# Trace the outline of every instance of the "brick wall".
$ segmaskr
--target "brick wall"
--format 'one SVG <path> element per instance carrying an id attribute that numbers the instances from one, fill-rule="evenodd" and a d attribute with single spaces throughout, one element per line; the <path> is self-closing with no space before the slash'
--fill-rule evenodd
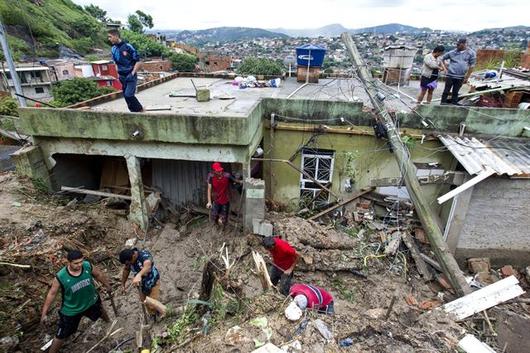
<path id="1" fill-rule="evenodd" d="M 200 60 L 204 65 L 204 70 L 207 72 L 211 72 L 222 71 L 230 69 L 232 61 L 232 59 L 230 56 L 226 56 L 212 55 L 207 54 L 200 56 Z"/>
<path id="2" fill-rule="evenodd" d="M 171 61 L 167 60 L 153 60 L 151 61 L 144 61 L 142 67 L 143 70 L 149 72 L 167 72 L 171 70 L 172 69 L 172 65 Z"/>

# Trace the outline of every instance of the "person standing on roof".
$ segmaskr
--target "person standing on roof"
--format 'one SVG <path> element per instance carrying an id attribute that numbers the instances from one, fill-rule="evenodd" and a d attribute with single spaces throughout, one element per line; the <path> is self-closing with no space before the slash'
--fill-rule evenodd
<path id="1" fill-rule="evenodd" d="M 59 312 L 59 318 L 58 329 L 49 351 L 51 353 L 58 353 L 64 342 L 64 340 L 76 332 L 83 316 L 89 317 L 93 322 L 101 318 L 106 322 L 109 322 L 109 317 L 102 305 L 101 299 L 95 287 L 94 279 L 100 282 L 105 288 L 107 292 L 111 296 L 111 287 L 107 277 L 98 269 L 85 260 L 81 252 L 77 250 L 70 250 L 67 255 L 67 265 L 57 272 L 46 298 L 42 310 L 41 319 L 41 323 L 45 324 L 48 320 L 47 314 L 52 303 L 60 290 L 62 294 L 62 303 Z"/>
<path id="2" fill-rule="evenodd" d="M 427 104 L 431 103 L 432 98 L 434 89 L 437 87 L 437 80 L 439 75 L 439 71 L 444 69 L 444 67 L 438 58 L 444 53 L 445 49 L 444 46 L 436 46 L 431 53 L 425 55 L 422 69 L 421 76 L 420 86 L 421 90 L 417 98 L 417 104 L 421 104 L 426 93 L 427 93 Z"/>
<path id="3" fill-rule="evenodd" d="M 308 284 L 295 284 L 290 289 L 289 294 L 293 299 L 285 311 L 285 314 L 289 320 L 296 321 L 302 316 L 302 311 L 306 309 L 311 309 L 323 314 L 334 315 L 334 305 L 333 296 L 328 292 L 322 288 Z"/>
<path id="4" fill-rule="evenodd" d="M 155 267 L 153 258 L 150 252 L 146 250 L 140 250 L 136 248 L 131 249 L 125 249 L 120 252 L 119 256 L 119 260 L 124 266 L 122 272 L 122 277 L 121 282 L 123 291 L 127 290 L 126 283 L 131 270 L 135 273 L 131 285 L 140 286 L 140 299 L 143 304 L 147 296 L 153 299 L 159 300 L 160 294 L 160 275 L 158 269 Z M 157 312 L 156 308 L 150 306 L 146 304 L 147 309 L 150 315 L 154 316 Z"/>
<path id="5" fill-rule="evenodd" d="M 208 201 L 206 207 L 211 210 L 211 214 L 210 214 L 212 222 L 224 227 L 228 220 L 230 205 L 230 183 L 242 183 L 242 181 L 236 179 L 232 174 L 224 172 L 222 165 L 218 162 L 212 163 L 212 172 L 208 174 L 207 185 L 208 183 L 207 196 Z"/>
<path id="6" fill-rule="evenodd" d="M 140 57 L 135 48 L 130 44 L 122 40 L 119 31 L 115 29 L 108 30 L 108 38 L 112 45 L 112 57 L 118 68 L 119 80 L 122 86 L 123 95 L 130 112 L 143 112 L 144 110 L 141 104 L 135 96 L 137 81 L 137 73 L 141 67 Z"/>
<path id="7" fill-rule="evenodd" d="M 458 93 L 463 84 L 467 83 L 470 76 L 476 63 L 476 55 L 474 51 L 467 48 L 467 41 L 464 37 L 458 40 L 456 49 L 450 51 L 442 56 L 442 62 L 447 71 L 444 89 L 441 99 L 441 104 L 449 104 L 448 99 L 449 92 L 451 91 L 451 104 L 458 105 Z M 446 66 L 445 64 L 446 60 L 450 63 Z"/>
<path id="8" fill-rule="evenodd" d="M 293 275 L 294 269 L 299 259 L 299 255 L 296 251 L 288 242 L 283 240 L 278 237 L 263 237 L 262 244 L 270 253 L 273 260 L 269 273 L 272 284 L 276 286 L 280 281 L 280 294 L 288 295 Z"/>

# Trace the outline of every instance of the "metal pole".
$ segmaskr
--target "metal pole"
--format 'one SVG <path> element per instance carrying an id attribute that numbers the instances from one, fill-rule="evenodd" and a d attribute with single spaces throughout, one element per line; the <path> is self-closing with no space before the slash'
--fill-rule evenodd
<path id="1" fill-rule="evenodd" d="M 424 197 L 418 180 L 416 174 L 417 170 L 410 157 L 410 153 L 401 140 L 397 129 L 391 117 L 387 111 L 383 100 L 379 99 L 375 81 L 371 76 L 369 71 L 362 59 L 349 33 L 342 33 L 342 39 L 346 47 L 352 58 L 352 62 L 360 80 L 364 87 L 378 115 L 384 123 L 387 130 L 389 141 L 394 151 L 394 155 L 399 166 L 408 191 L 414 204 L 415 209 L 429 239 L 432 248 L 436 255 L 445 274 L 458 295 L 462 296 L 472 292 L 465 279 L 464 275 L 443 239 L 443 236 L 432 212 L 430 205 Z"/>
<path id="2" fill-rule="evenodd" d="M 15 92 L 20 95 L 23 95 L 22 87 L 21 86 L 11 54 L 9 46 L 7 40 L 7 35 L 4 27 L 0 19 L 0 40 L 3 52 L 10 71 L 10 75 L 15 87 Z M 27 107 L 26 101 L 23 97 L 17 95 L 17 98 L 21 107 Z"/>

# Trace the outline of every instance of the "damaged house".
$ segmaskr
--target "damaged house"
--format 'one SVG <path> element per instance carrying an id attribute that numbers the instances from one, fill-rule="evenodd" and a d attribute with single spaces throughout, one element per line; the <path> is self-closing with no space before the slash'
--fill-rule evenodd
<path id="1" fill-rule="evenodd" d="M 247 227 L 251 227 L 253 218 L 262 218 L 265 198 L 289 209 L 323 209 L 349 197 L 357 191 L 372 187 L 386 197 L 408 199 L 408 194 L 400 177 L 400 168 L 386 139 L 379 136 L 369 102 L 356 79 L 325 79 L 316 84 L 305 85 L 287 80 L 278 88 L 269 87 L 240 89 L 232 85 L 232 77 L 205 75 L 193 78 L 195 85 L 210 92 L 209 102 L 197 102 L 193 84 L 185 74 L 176 74 L 139 87 L 138 97 L 149 110 L 144 114 L 130 114 L 124 101 L 114 93 L 64 109 L 22 108 L 20 126 L 23 132 L 34 137 L 35 145 L 15 153 L 19 171 L 44 180 L 52 189 L 60 190 L 64 185 L 131 195 L 131 220 L 146 228 L 148 214 L 144 196 L 145 188 L 159 191 L 172 207 L 187 205 L 203 206 L 206 201 L 206 179 L 212 161 L 221 161 L 230 170 L 246 179 L 252 177 L 263 181 L 247 185 L 241 198 Z M 529 189 L 530 151 L 528 135 L 530 111 L 518 109 L 444 106 L 421 106 L 411 111 L 409 103 L 387 90 L 387 101 L 416 167 L 423 194 L 428 201 L 452 250 L 460 260 L 483 254 L 499 261 L 516 261 L 530 255 L 526 198 Z M 449 194 L 444 203 L 436 201 Z"/>

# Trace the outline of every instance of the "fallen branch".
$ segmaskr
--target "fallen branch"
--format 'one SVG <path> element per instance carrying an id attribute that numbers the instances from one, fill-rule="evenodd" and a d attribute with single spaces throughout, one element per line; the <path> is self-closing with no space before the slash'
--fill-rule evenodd
<path id="1" fill-rule="evenodd" d="M 0 262 L 0 265 L 10 266 L 12 267 L 23 268 L 27 269 L 31 268 L 31 265 L 27 265 L 12 263 L 4 262 Z"/>
<path id="2" fill-rule="evenodd" d="M 96 348 L 104 341 L 109 338 L 120 332 L 124 328 L 120 328 L 114 331 L 112 331 L 117 322 L 117 320 L 114 320 L 111 324 L 104 337 L 97 342 L 94 346 L 87 351 L 86 352 L 86 353 L 90 353 L 91 352 Z"/>
<path id="3" fill-rule="evenodd" d="M 420 253 L 420 257 L 427 263 L 440 272 L 443 272 L 441 267 L 439 263 L 428 256 L 422 253 Z"/>

